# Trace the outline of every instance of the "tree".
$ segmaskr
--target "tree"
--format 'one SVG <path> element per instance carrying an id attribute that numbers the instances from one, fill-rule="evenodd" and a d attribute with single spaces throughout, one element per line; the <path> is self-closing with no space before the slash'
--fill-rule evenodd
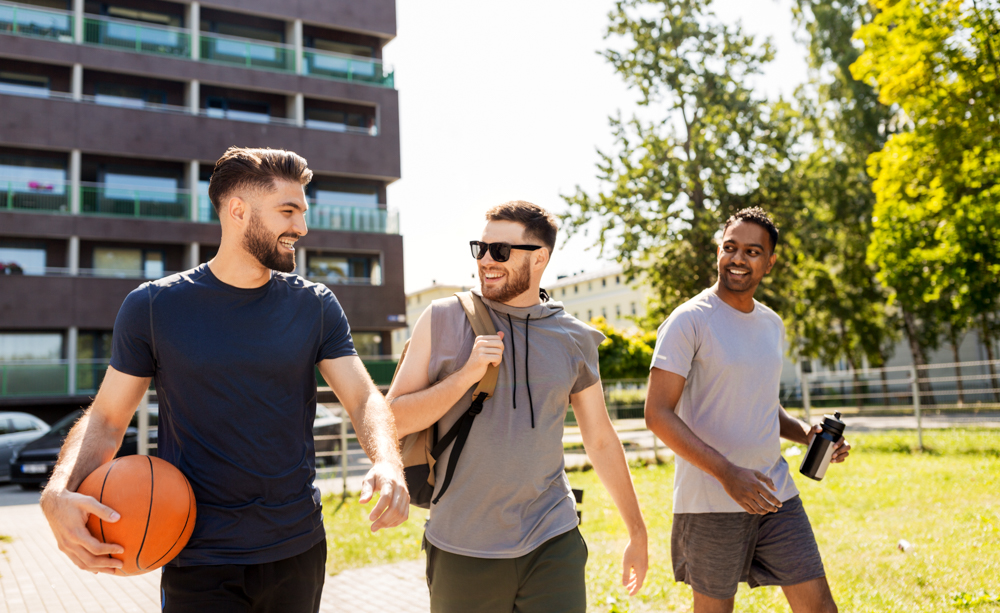
<path id="1" fill-rule="evenodd" d="M 893 110 L 879 102 L 873 86 L 855 79 L 848 69 L 861 53 L 851 40 L 856 28 L 873 20 L 874 12 L 864 0 L 798 0 L 793 9 L 796 20 L 807 36 L 811 73 L 810 84 L 798 91 L 804 133 L 810 137 L 811 149 L 795 167 L 796 189 L 804 204 L 796 230 L 796 261 L 789 290 L 793 314 L 789 319 L 789 334 L 796 355 L 819 359 L 829 366 L 844 357 L 855 372 L 855 385 L 860 385 L 857 374 L 865 357 L 872 366 L 882 367 L 890 357 L 897 336 L 898 318 L 886 304 L 886 290 L 876 280 L 876 268 L 865 260 L 871 234 L 872 212 L 875 202 L 866 168 L 867 157 L 883 147 Z M 883 395 L 888 403 L 888 384 L 883 372 Z"/>
<path id="2" fill-rule="evenodd" d="M 607 35 L 625 48 L 607 50 L 604 55 L 630 86 L 640 93 L 640 106 L 650 109 L 653 120 L 635 116 L 626 121 L 619 116 L 610 120 L 616 143 L 616 153 L 599 152 L 598 174 L 604 190 L 593 196 L 577 187 L 575 195 L 564 197 L 571 210 L 564 216 L 570 236 L 592 221 L 600 225 L 597 243 L 602 250 L 611 245 L 629 280 L 642 276 L 654 291 L 647 317 L 652 322 L 659 323 L 671 310 L 715 282 L 715 235 L 723 221 L 736 209 L 761 204 L 780 219 L 786 185 L 787 149 L 794 140 L 791 128 L 792 109 L 785 103 L 770 104 L 756 95 L 747 81 L 774 57 L 769 42 L 758 43 L 737 26 L 722 24 L 710 10 L 711 0 L 619 0 L 611 14 Z M 764 287 L 772 307 L 780 308 L 778 282 L 772 278 Z"/>
<path id="3" fill-rule="evenodd" d="M 645 379 L 648 375 L 656 340 L 656 332 L 630 331 L 618 330 L 606 322 L 602 316 L 592 319 L 591 324 L 606 336 L 606 340 L 598 347 L 601 379 L 605 381 L 620 379 Z"/>
<path id="4" fill-rule="evenodd" d="M 867 259 L 879 267 L 879 279 L 892 290 L 891 298 L 901 306 L 914 357 L 926 361 L 922 350 L 954 320 L 954 311 L 964 312 L 976 325 L 992 361 L 992 346 L 997 337 L 996 315 L 1000 302 L 1000 96 L 1000 64 L 997 56 L 999 0 L 872 0 L 879 14 L 856 33 L 866 49 L 851 68 L 855 77 L 877 87 L 882 104 L 898 105 L 905 129 L 892 136 L 881 151 L 868 158 L 876 200 L 873 238 Z"/>

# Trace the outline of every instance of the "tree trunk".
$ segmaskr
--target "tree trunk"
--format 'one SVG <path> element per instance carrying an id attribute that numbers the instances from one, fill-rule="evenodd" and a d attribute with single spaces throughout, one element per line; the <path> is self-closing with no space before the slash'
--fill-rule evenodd
<path id="1" fill-rule="evenodd" d="M 958 404 L 961 408 L 964 404 L 964 393 L 962 377 L 962 369 L 960 365 L 960 358 L 959 345 L 961 340 L 954 327 L 950 326 L 950 340 L 953 351 L 953 357 L 958 392 Z"/>
<path id="2" fill-rule="evenodd" d="M 986 347 L 987 357 L 989 361 L 989 371 L 991 376 L 990 385 L 994 390 L 994 398 L 995 402 L 1000 403 L 1000 385 L 997 381 L 997 374 L 995 365 L 992 361 L 995 359 L 992 344 L 993 339 L 989 333 L 988 324 L 985 313 L 981 317 L 982 336 L 981 340 Z"/>
<path id="3" fill-rule="evenodd" d="M 916 323 L 912 314 L 902 308 L 902 316 L 904 323 L 904 327 L 910 347 L 913 362 L 917 369 L 918 379 L 924 369 L 919 368 L 927 365 L 926 355 L 923 347 L 920 342 L 916 327 Z M 922 397 L 931 396 L 933 390 L 929 382 L 923 382 L 918 385 Z"/>

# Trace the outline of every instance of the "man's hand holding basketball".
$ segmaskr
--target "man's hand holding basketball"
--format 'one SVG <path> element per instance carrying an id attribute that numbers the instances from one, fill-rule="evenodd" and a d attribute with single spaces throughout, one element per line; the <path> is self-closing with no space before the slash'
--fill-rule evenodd
<path id="1" fill-rule="evenodd" d="M 59 549 L 69 557 L 73 563 L 83 570 L 95 573 L 114 574 L 114 569 L 122 568 L 122 561 L 108 555 L 124 552 L 122 545 L 103 543 L 92 536 L 87 528 L 86 524 L 90 515 L 95 515 L 105 522 L 117 522 L 120 517 L 118 513 L 91 497 L 64 489 L 54 490 L 47 488 L 41 499 L 41 507 L 56 538 Z"/>
<path id="2" fill-rule="evenodd" d="M 362 484 L 361 496 L 359 502 L 365 504 L 372 500 L 375 492 L 379 492 L 379 500 L 369 515 L 369 519 L 373 521 L 371 528 L 373 533 L 380 529 L 398 526 L 408 519 L 410 497 L 405 483 L 405 479 L 400 465 L 387 462 L 378 462 L 369 470 Z"/>

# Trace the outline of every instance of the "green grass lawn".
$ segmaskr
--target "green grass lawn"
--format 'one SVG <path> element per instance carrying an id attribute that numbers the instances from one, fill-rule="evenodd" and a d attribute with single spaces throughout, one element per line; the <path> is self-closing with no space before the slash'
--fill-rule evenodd
<path id="1" fill-rule="evenodd" d="M 925 452 L 916 452 L 916 433 L 893 432 L 850 436 L 854 451 L 847 463 L 833 466 L 824 481 L 816 483 L 797 474 L 798 456 L 789 460 L 813 525 L 835 597 L 843 612 L 895 612 L 1000 611 L 1000 430 L 925 431 Z M 673 581 L 669 555 L 673 464 L 633 468 L 633 475 L 650 534 L 650 572 L 641 594 L 629 599 L 620 586 L 620 557 L 627 535 L 610 499 L 593 471 L 569 473 L 572 485 L 585 489 L 582 530 L 591 551 L 587 571 L 589 610 L 602 612 L 689 611 L 691 599 L 690 589 Z M 352 567 L 417 558 L 425 512 L 413 513 L 405 526 L 372 536 L 367 531 L 367 510 L 352 499 L 338 509 L 339 497 L 325 500 L 331 574 Z M 764 613 L 789 610 L 778 587 L 750 590 L 741 585 L 735 610 Z M 901 553 L 895 545 L 903 538 L 914 545 L 909 553 Z"/>

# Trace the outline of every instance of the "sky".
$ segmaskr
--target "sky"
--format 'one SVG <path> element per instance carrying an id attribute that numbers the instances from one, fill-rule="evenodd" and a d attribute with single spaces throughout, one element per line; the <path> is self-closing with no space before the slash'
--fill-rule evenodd
<path id="1" fill-rule="evenodd" d="M 408 293 L 439 283 L 474 285 L 475 262 L 469 254 L 468 241 L 480 239 L 486 208 L 510 200 L 527 200 L 558 214 L 568 209 L 560 196 L 574 193 L 577 185 L 593 194 L 600 188 L 596 176 L 597 150 L 614 151 L 608 117 L 620 112 L 627 118 L 634 110 L 637 97 L 598 53 L 609 45 L 603 38 L 613 0 L 397 0 L 397 37 L 384 48 L 384 60 L 395 68 L 395 84 L 399 93 L 402 178 L 388 187 L 388 206 L 399 211 L 404 245 L 405 289 Z M 806 50 L 792 39 L 791 0 L 715 0 L 715 13 L 728 22 L 741 21 L 746 32 L 771 37 L 778 56 L 756 85 L 772 97 L 790 95 L 807 77 Z M 602 260 L 593 244 L 595 237 L 578 235 L 566 242 L 563 233 L 541 286 L 552 283 L 558 275 L 597 270 L 613 264 L 613 253 Z"/>

